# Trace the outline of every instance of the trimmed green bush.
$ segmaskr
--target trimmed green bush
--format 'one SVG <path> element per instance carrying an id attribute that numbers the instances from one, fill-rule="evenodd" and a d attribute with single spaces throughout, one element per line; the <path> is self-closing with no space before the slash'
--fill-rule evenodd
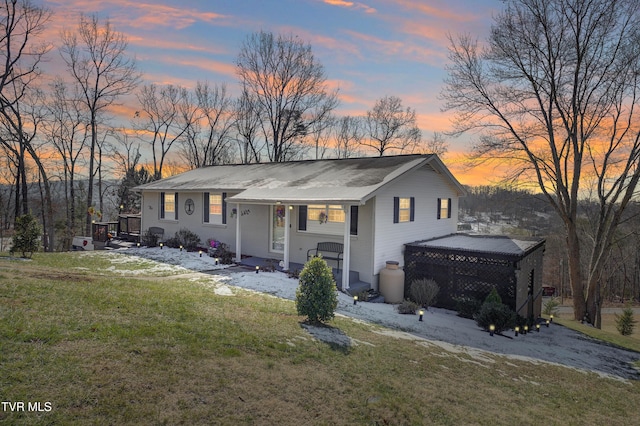
<path id="1" fill-rule="evenodd" d="M 479 311 L 482 305 L 481 301 L 477 299 L 469 297 L 460 297 L 455 299 L 456 303 L 456 309 L 460 317 L 464 318 L 473 319 L 474 317 Z"/>
<path id="2" fill-rule="evenodd" d="M 495 287 L 494 287 L 486 298 L 483 303 L 493 303 L 502 304 L 502 300 L 500 296 Z"/>
<path id="3" fill-rule="evenodd" d="M 438 284 L 432 279 L 420 279 L 412 282 L 410 290 L 411 299 L 420 306 L 427 308 L 433 305 L 437 297 L 439 290 Z"/>
<path id="4" fill-rule="evenodd" d="M 624 336 L 632 335 L 635 324 L 638 322 L 634 320 L 634 315 L 633 311 L 631 307 L 625 308 L 620 316 L 616 314 L 615 317 L 616 327 L 620 334 Z"/>
<path id="5" fill-rule="evenodd" d="M 490 324 L 495 326 L 495 333 L 500 333 L 506 330 L 513 328 L 515 324 L 516 318 L 515 312 L 507 306 L 503 304 L 491 303 L 484 303 L 475 317 L 475 320 L 478 326 L 488 332 Z"/>
<path id="6" fill-rule="evenodd" d="M 556 297 L 551 297 L 549 300 L 544 303 L 543 309 L 542 313 L 548 316 L 554 314 L 554 316 L 557 312 L 557 309 L 560 304 L 560 303 Z"/>
<path id="7" fill-rule="evenodd" d="M 516 313 L 510 308 L 503 304 L 500 296 L 494 287 L 491 292 L 486 298 L 479 311 L 474 317 L 477 325 L 487 331 L 488 331 L 491 324 L 495 327 L 495 333 L 500 333 L 513 327 L 516 322 Z"/>
<path id="8" fill-rule="evenodd" d="M 299 278 L 299 285 L 296 291 L 296 308 L 299 315 L 307 316 L 309 323 L 319 323 L 331 320 L 334 316 L 334 312 L 337 306 L 337 293 L 336 284 L 332 274 L 332 270 L 321 257 L 314 257 L 305 264 Z"/>
<path id="9" fill-rule="evenodd" d="M 31 258 L 33 253 L 38 251 L 39 247 L 39 238 L 42 231 L 40 226 L 35 217 L 28 213 L 27 214 L 20 216 L 16 219 L 12 245 L 10 249 L 10 253 L 21 252 L 23 258 Z"/>

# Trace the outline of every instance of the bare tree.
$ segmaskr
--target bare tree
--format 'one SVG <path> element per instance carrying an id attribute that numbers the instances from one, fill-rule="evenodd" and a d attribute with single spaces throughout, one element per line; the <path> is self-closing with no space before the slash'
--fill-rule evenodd
<path id="1" fill-rule="evenodd" d="M 362 146 L 374 149 L 379 156 L 384 156 L 386 152 L 391 151 L 401 152 L 412 151 L 420 142 L 421 138 L 421 134 L 416 122 L 416 114 L 414 110 L 409 107 L 403 108 L 401 98 L 394 96 L 386 96 L 377 100 L 373 108 L 367 112 L 364 122 L 365 135 L 361 142 Z"/>
<path id="2" fill-rule="evenodd" d="M 323 67 L 314 56 L 310 45 L 293 35 L 286 36 L 263 32 L 251 34 L 244 42 L 237 59 L 237 72 L 244 91 L 251 95 L 246 99 L 255 102 L 254 109 L 259 113 L 262 135 L 267 145 L 267 154 L 270 161 L 278 162 L 287 160 L 298 155 L 301 143 L 313 124 L 327 115 L 337 104 L 336 92 L 329 92 Z"/>
<path id="3" fill-rule="evenodd" d="M 15 206 L 14 218 L 21 214 L 28 214 L 26 166 L 25 161 L 26 148 L 23 144 L 24 140 L 17 132 L 21 128 L 20 117 L 15 114 L 18 110 L 16 106 L 23 98 L 40 74 L 39 68 L 42 58 L 49 49 L 49 45 L 45 43 L 38 43 L 37 38 L 43 31 L 50 16 L 50 10 L 32 4 L 29 0 L 5 0 L 0 5 L 0 118 L 3 122 L 5 130 L 0 138 L 0 142 L 3 146 L 6 153 L 13 157 L 12 163 L 16 166 L 15 183 Z"/>
<path id="4" fill-rule="evenodd" d="M 183 139 L 182 155 L 193 169 L 209 165 L 227 163 L 231 162 L 231 131 L 234 119 L 232 109 L 233 103 L 224 84 L 211 86 L 207 83 L 198 82 L 195 89 L 195 107 L 198 114 L 191 120 L 192 124 L 187 130 Z M 187 122 L 192 109 L 184 109 L 183 113 L 188 114 L 183 121 Z"/>
<path id="5" fill-rule="evenodd" d="M 434 154 L 439 156 L 441 159 L 445 156 L 448 151 L 448 143 L 445 137 L 442 133 L 438 132 L 434 132 L 431 138 L 424 142 L 424 148 L 426 153 Z"/>
<path id="6" fill-rule="evenodd" d="M 513 168 L 511 178 L 535 182 L 564 223 L 575 318 L 596 322 L 599 309 L 598 279 L 623 213 L 633 196 L 640 174 L 640 132 L 637 112 L 640 81 L 640 16 L 637 0 L 513 0 L 507 2 L 504 11 L 497 15 L 489 39 L 483 49 L 468 34 L 451 39 L 449 75 L 443 95 L 447 108 L 457 111 L 456 130 L 460 132 L 475 130 L 481 134 L 475 149 L 479 158 L 501 160 Z M 582 196 L 592 188 L 598 206 L 591 241 L 583 246 L 580 238 L 578 206 Z M 587 267 L 581 269 L 582 259 Z"/>
<path id="7" fill-rule="evenodd" d="M 76 90 L 77 86 L 70 86 L 58 77 L 51 85 L 48 99 L 46 103 L 47 117 L 43 124 L 43 134 L 52 144 L 59 156 L 62 166 L 62 177 L 64 188 L 66 227 L 65 240 L 62 245 L 66 249 L 70 248 L 72 238 L 75 233 L 78 202 L 76 194 L 76 176 L 80 165 L 84 159 L 83 155 L 88 145 L 88 141 L 90 137 L 87 112 L 80 95 Z"/>
<path id="8" fill-rule="evenodd" d="M 150 145 L 153 159 L 153 179 L 159 179 L 163 177 L 163 169 L 167 155 L 175 143 L 183 138 L 188 129 L 192 126 L 196 118 L 196 110 L 190 102 L 187 90 L 181 86 L 167 85 L 159 88 L 154 84 L 144 86 L 138 96 L 141 109 L 136 115 L 135 127 L 142 139 Z"/>
<path id="9" fill-rule="evenodd" d="M 334 137 L 336 144 L 335 151 L 338 158 L 349 158 L 354 155 L 362 140 L 363 136 L 363 121 L 361 117 L 351 116 L 343 116 L 338 119 L 334 128 Z"/>
<path id="10" fill-rule="evenodd" d="M 251 94 L 244 90 L 235 103 L 234 112 L 235 118 L 233 122 L 236 136 L 236 140 L 239 148 L 241 160 L 242 164 L 247 164 L 255 162 L 260 162 L 262 147 L 258 145 L 257 135 L 260 124 L 260 119 L 258 110 L 256 109 L 257 103 Z"/>
<path id="11" fill-rule="evenodd" d="M 139 84 L 140 76 L 137 70 L 135 60 L 130 58 L 126 54 L 128 43 L 124 34 L 117 32 L 108 20 L 101 24 L 97 16 L 87 17 L 82 14 L 78 27 L 75 31 L 65 30 L 62 34 L 62 45 L 60 52 L 74 81 L 78 86 L 84 102 L 89 112 L 90 135 L 87 198 L 87 205 L 89 209 L 93 206 L 93 198 L 96 152 L 99 142 L 98 130 L 99 115 L 108 107 L 114 104 L 118 98 L 129 93 Z M 90 234 L 92 216 L 88 209 L 86 217 L 86 233 Z"/>

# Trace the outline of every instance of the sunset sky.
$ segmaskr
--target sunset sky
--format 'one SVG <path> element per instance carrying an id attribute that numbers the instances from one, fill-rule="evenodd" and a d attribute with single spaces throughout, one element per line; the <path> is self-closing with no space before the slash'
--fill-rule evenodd
<path id="1" fill-rule="evenodd" d="M 447 58 L 447 33 L 469 33 L 484 39 L 490 29 L 493 16 L 503 4 L 498 0 L 364 0 L 360 2 L 340 0 L 74 0 L 39 0 L 55 14 L 49 26 L 53 38 L 64 28 L 73 29 L 77 26 L 79 13 L 96 14 L 101 18 L 109 18 L 116 29 L 128 36 L 130 53 L 136 57 L 146 83 L 177 84 L 192 88 L 198 80 L 226 84 L 234 95 L 239 91 L 234 63 L 242 43 L 249 34 L 260 30 L 296 35 L 310 43 L 316 56 L 324 66 L 330 85 L 339 89 L 340 104 L 337 114 L 364 114 L 381 96 L 392 95 L 400 97 L 405 105 L 416 109 L 424 138 L 430 138 L 434 131 L 447 131 L 450 119 L 441 110 L 441 103 L 438 99 L 443 83 Z M 470 138 L 450 141 L 450 152 L 444 159 L 463 183 L 479 184 L 477 173 L 459 170 L 460 154 L 469 148 Z M 57 52 L 53 52 L 52 66 L 55 66 Z"/>

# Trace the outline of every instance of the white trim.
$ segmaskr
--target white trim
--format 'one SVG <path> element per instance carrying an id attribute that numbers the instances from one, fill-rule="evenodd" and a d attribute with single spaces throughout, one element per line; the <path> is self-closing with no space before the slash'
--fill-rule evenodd
<path id="1" fill-rule="evenodd" d="M 350 255 L 351 237 L 350 233 L 351 221 L 351 213 L 350 215 L 351 205 L 342 205 L 345 212 L 344 230 L 343 247 L 343 251 L 342 284 L 342 291 L 345 292 L 349 290 L 350 260 Z"/>
<path id="2" fill-rule="evenodd" d="M 236 227 L 236 263 L 241 263 L 241 228 L 240 211 L 241 211 L 240 207 L 240 203 L 236 203 L 237 208 Z"/>

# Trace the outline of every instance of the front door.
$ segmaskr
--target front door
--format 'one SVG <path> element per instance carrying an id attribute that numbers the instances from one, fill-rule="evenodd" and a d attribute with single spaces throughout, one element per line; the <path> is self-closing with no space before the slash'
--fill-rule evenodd
<path id="1" fill-rule="evenodd" d="M 284 252 L 285 236 L 285 205 L 276 205 L 271 207 L 271 239 L 270 250 L 271 252 L 282 253 Z"/>

